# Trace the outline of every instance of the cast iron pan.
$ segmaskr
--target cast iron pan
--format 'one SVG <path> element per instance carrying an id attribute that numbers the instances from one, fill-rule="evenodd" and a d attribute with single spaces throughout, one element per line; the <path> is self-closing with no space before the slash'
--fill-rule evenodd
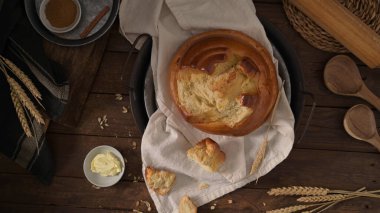
<path id="1" fill-rule="evenodd" d="M 155 96 L 152 71 L 150 67 L 150 60 L 152 44 L 152 40 L 149 36 L 140 50 L 135 62 L 130 81 L 130 98 L 131 110 L 139 130 L 143 133 L 147 124 L 149 117 L 157 108 Z M 295 52 L 289 44 L 283 37 L 280 32 L 276 29 L 267 21 L 260 19 L 273 46 L 274 56 L 279 60 L 279 74 L 285 81 L 284 87 L 287 98 L 290 102 L 291 108 L 295 117 L 295 128 L 297 128 L 299 124 L 299 120 L 303 110 L 304 102 L 304 98 L 302 93 L 303 89 L 303 79 L 298 60 Z"/>
<path id="2" fill-rule="evenodd" d="M 24 3 L 27 16 L 34 29 L 43 37 L 51 42 L 64 46 L 79 46 L 87 44 L 94 41 L 99 38 L 108 31 L 108 30 L 112 25 L 116 18 L 118 14 L 120 0 L 114 0 L 112 7 L 109 12 L 110 13 L 109 17 L 104 25 L 95 33 L 85 38 L 72 40 L 59 37 L 55 35 L 45 28 L 41 22 L 36 9 L 35 0 L 24 0 Z"/>

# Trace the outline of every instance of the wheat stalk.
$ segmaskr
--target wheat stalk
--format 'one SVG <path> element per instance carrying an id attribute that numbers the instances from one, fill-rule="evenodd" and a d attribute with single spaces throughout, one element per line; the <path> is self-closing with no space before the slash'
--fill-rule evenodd
<path id="1" fill-rule="evenodd" d="M 28 89 L 36 99 L 42 100 L 42 98 L 41 94 L 27 75 L 25 75 L 23 71 L 12 62 L 6 58 L 0 55 L 0 59 L 1 57 L 3 64 L 5 61 L 5 64 L 14 74 Z"/>
<path id="2" fill-rule="evenodd" d="M 282 195 L 285 196 L 292 196 L 296 195 L 305 196 L 322 196 L 327 195 L 330 191 L 330 190 L 326 188 L 314 187 L 290 186 L 292 187 L 273 188 L 271 189 L 267 192 L 269 195 L 278 196 Z"/>
<path id="3" fill-rule="evenodd" d="M 295 212 L 306 209 L 310 207 L 314 206 L 316 205 L 294 205 L 296 206 L 291 206 L 283 208 L 267 211 L 265 212 L 268 213 L 290 213 Z"/>
<path id="4" fill-rule="evenodd" d="M 267 138 L 265 140 L 260 146 L 257 154 L 251 168 L 250 175 L 251 175 L 257 171 L 262 162 L 265 156 L 266 150 L 267 147 L 269 142 Z"/>
<path id="5" fill-rule="evenodd" d="M 41 124 L 45 124 L 43 117 L 40 113 L 36 108 L 34 104 L 29 98 L 19 83 L 8 74 L 6 67 L 21 81 L 30 92 L 39 104 L 43 107 L 39 100 L 42 100 L 41 94 L 29 78 L 24 74 L 22 70 L 17 67 L 14 63 L 0 55 L 0 70 L 3 72 L 10 87 L 11 97 L 14 107 L 22 128 L 24 131 L 27 137 L 33 137 L 26 115 L 28 115 L 30 121 L 32 120 L 27 113 L 26 108 L 30 112 L 31 116 L 35 118 L 37 122 Z M 38 141 L 37 146 L 38 148 Z"/>
<path id="6" fill-rule="evenodd" d="M 44 120 L 42 116 L 33 103 L 29 98 L 20 84 L 8 75 L 6 73 L 6 78 L 11 88 L 22 104 L 23 105 L 28 109 L 31 114 L 36 120 L 37 122 L 41 124 L 45 124 Z"/>
<path id="7" fill-rule="evenodd" d="M 11 90 L 11 98 L 17 114 L 18 118 L 23 129 L 27 137 L 33 137 L 29 126 L 28 123 L 26 116 L 20 101 L 17 97 L 12 88 Z"/>
<path id="8" fill-rule="evenodd" d="M 335 201 L 343 199 L 347 197 L 348 197 L 348 195 L 336 194 L 332 194 L 332 195 L 314 196 L 301 197 L 296 200 L 299 202 L 314 203 L 318 202 Z"/>
<path id="9" fill-rule="evenodd" d="M 267 147 L 269 143 L 268 138 L 269 131 L 272 125 L 272 124 L 274 117 L 275 112 L 281 96 L 281 91 L 283 87 L 285 81 L 283 81 L 276 98 L 276 102 L 275 102 L 268 126 L 264 137 L 264 142 L 261 144 L 254 160 L 251 167 L 250 175 L 254 174 L 259 168 L 262 162 L 265 157 Z"/>

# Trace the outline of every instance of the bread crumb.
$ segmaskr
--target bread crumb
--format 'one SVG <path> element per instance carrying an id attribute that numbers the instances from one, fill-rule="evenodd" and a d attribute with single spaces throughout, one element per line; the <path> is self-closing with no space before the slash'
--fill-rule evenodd
<path id="1" fill-rule="evenodd" d="M 179 204 L 179 213 L 197 213 L 197 208 L 191 200 L 187 195 L 186 195 L 182 197 Z"/>
<path id="2" fill-rule="evenodd" d="M 123 96 L 120 94 L 115 94 L 115 100 L 119 101 L 123 100 Z"/>
<path id="3" fill-rule="evenodd" d="M 211 206 L 210 209 L 213 210 L 215 209 L 215 206 Z"/>
<path id="4" fill-rule="evenodd" d="M 206 183 L 200 183 L 198 186 L 199 189 L 202 190 L 206 189 L 210 186 Z"/>
<path id="5" fill-rule="evenodd" d="M 234 202 L 230 199 L 229 201 L 228 199 L 228 203 L 231 204 Z"/>
<path id="6" fill-rule="evenodd" d="M 265 202 L 261 203 L 264 205 L 262 206 L 266 206 L 266 203 Z"/>
<path id="7" fill-rule="evenodd" d="M 140 202 L 144 203 L 146 206 L 148 211 L 151 211 L 151 206 L 149 202 L 148 201 L 140 200 Z"/>
<path id="8" fill-rule="evenodd" d="M 92 188 L 96 189 L 100 189 L 101 187 L 94 185 L 92 185 Z"/>

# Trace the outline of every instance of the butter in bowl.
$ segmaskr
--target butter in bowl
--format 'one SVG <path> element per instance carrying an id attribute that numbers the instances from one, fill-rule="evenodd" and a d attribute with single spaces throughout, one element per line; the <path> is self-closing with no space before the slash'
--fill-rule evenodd
<path id="1" fill-rule="evenodd" d="M 107 145 L 104 145 L 93 148 L 87 155 L 84 161 L 83 167 L 84 173 L 88 181 L 93 184 L 99 187 L 108 187 L 113 185 L 117 183 L 121 178 L 123 176 L 125 165 L 123 157 L 119 151 L 112 147 Z"/>

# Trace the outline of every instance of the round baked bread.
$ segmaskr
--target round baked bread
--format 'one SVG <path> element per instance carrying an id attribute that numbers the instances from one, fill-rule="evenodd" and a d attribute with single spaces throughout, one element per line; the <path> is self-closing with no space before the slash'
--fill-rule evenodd
<path id="1" fill-rule="evenodd" d="M 248 134 L 262 125 L 271 113 L 275 104 L 278 92 L 278 83 L 276 71 L 271 56 L 263 46 L 250 37 L 240 32 L 231 30 L 214 30 L 193 36 L 183 43 L 174 56 L 169 66 L 170 89 L 173 100 L 184 118 L 195 127 L 203 131 L 214 134 L 239 136 Z"/>

